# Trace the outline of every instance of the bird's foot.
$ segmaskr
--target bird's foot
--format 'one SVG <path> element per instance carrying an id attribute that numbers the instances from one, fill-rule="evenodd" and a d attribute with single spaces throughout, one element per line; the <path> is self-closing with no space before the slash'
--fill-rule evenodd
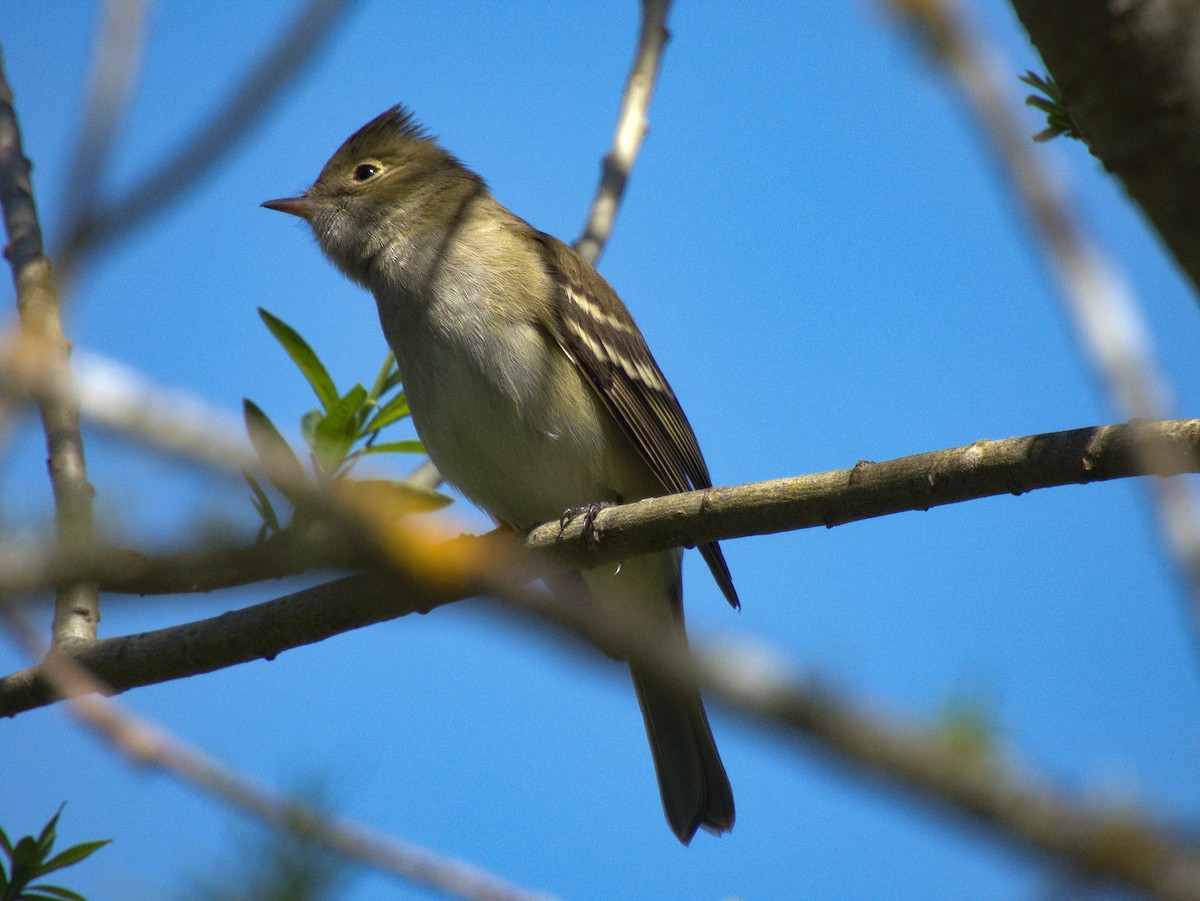
<path id="1" fill-rule="evenodd" d="M 617 505 L 612 502 L 594 502 L 583 505 L 569 508 L 561 515 L 559 523 L 559 537 L 573 521 L 580 516 L 584 517 L 582 532 L 584 540 L 594 543 L 598 543 L 603 535 L 595 528 L 595 520 L 603 509 Z"/>

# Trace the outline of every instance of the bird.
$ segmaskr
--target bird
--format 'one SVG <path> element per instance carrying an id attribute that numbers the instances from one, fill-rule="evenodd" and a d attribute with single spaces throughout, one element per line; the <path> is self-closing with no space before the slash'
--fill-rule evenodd
<path id="1" fill-rule="evenodd" d="M 345 276 L 373 293 L 383 331 L 402 377 L 415 429 L 431 461 L 448 481 L 503 526 L 522 531 L 576 511 L 713 486 L 694 431 L 631 314 L 609 283 L 571 247 L 525 222 L 495 199 L 483 179 L 440 145 L 400 104 L 362 125 L 330 158 L 313 184 L 299 196 L 266 201 L 261 206 L 305 219 L 322 251 Z M 736 816 L 733 795 L 697 686 L 670 681 L 635 661 L 629 665 L 652 753 L 664 813 L 674 835 L 687 846 L 699 828 L 718 836 L 731 830 Z M 681 549 L 673 549 L 547 581 L 553 591 L 572 587 L 612 609 L 634 611 L 647 622 L 683 633 Z M 729 605 L 741 609 L 729 568 L 716 541 L 698 548 Z"/>

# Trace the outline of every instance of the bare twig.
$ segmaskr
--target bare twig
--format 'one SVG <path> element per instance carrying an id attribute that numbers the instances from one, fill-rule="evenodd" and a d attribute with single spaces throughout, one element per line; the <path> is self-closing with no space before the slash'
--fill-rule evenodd
<path id="1" fill-rule="evenodd" d="M 431 490 L 437 489 L 444 481 L 440 473 L 430 460 L 426 459 L 409 473 L 404 480 L 415 487 Z"/>
<path id="2" fill-rule="evenodd" d="M 66 171 L 68 179 L 65 195 L 67 209 L 64 218 L 67 233 L 72 234 L 91 213 L 113 147 L 116 134 L 131 97 L 144 46 L 149 0 L 107 0 L 104 5 L 103 22 L 97 33 L 84 117 L 73 161 Z"/>
<path id="3" fill-rule="evenodd" d="M 123 197 L 87 211 L 85 216 L 76 223 L 56 257 L 61 277 L 70 280 L 76 268 L 89 256 L 149 220 L 192 187 L 218 163 L 270 111 L 274 102 L 324 45 L 338 19 L 346 10 L 351 0 L 311 0 L 276 45 L 215 114 L 181 143 L 181 149 Z"/>
<path id="4" fill-rule="evenodd" d="M 325 816 L 306 804 L 282 797 L 214 760 L 202 752 L 98 695 L 110 693 L 106 686 L 68 656 L 53 652 L 44 659 L 40 669 L 55 693 L 70 697 L 71 712 L 86 726 L 136 764 L 163 771 L 202 792 L 303 839 L 401 879 L 465 901 L 548 901 L 548 896 L 516 887 L 470 864 L 372 831 L 345 819 Z M 10 629 L 33 658 L 43 653 L 35 635 L 16 608 L 0 607 Z"/>
<path id="5" fill-rule="evenodd" d="M 635 58 L 627 80 L 611 150 L 603 160 L 601 179 L 582 234 L 574 246 L 577 252 L 592 264 L 596 264 L 611 233 L 619 205 L 631 170 L 647 130 L 647 115 L 668 33 L 665 22 L 671 0 L 643 0 L 641 26 Z"/>
<path id="6" fill-rule="evenodd" d="M 12 269 L 23 336 L 41 348 L 45 371 L 58 383 L 71 383 L 69 357 L 71 346 L 63 334 L 57 294 L 49 260 L 45 257 L 30 178 L 30 164 L 24 155 L 11 92 L 0 57 L 0 198 L 9 242 L 4 251 Z M 40 399 L 38 404 L 46 436 L 50 475 L 55 498 L 57 534 L 61 543 L 87 547 L 93 539 L 92 489 L 87 480 L 78 409 L 62 397 Z M 99 597 L 96 585 L 81 581 L 58 588 L 53 633 L 55 645 L 71 640 L 95 639 L 99 620 Z"/>
<path id="7" fill-rule="evenodd" d="M 947 69 L 991 143 L 1013 192 L 1036 229 L 1048 267 L 1058 283 L 1085 352 L 1118 409 L 1131 418 L 1160 419 L 1167 415 L 1170 407 L 1166 383 L 1154 358 L 1149 334 L 1130 286 L 1075 218 L 1060 186 L 1051 179 L 1035 154 L 1026 129 L 1011 105 L 1003 68 L 994 61 L 997 53 L 969 28 L 955 0 L 892 0 L 892 7 L 918 28 L 934 58 Z M 1200 511 L 1188 484 L 1181 479 L 1151 485 L 1164 538 L 1190 590 L 1194 620 L 1200 625 Z M 1137 451 L 1147 455 L 1171 451 L 1146 447 Z"/>
<path id="8" fill-rule="evenodd" d="M 34 541 L 17 541 L 10 545 L 0 544 L 0 591 L 15 597 L 38 594 L 65 581 L 84 579 L 98 582 L 103 591 L 115 594 L 153 596 L 209 592 L 319 570 L 358 570 L 370 564 L 368 555 L 348 543 L 347 536 L 339 530 L 324 529 L 317 540 L 293 538 L 289 532 L 262 544 L 219 546 L 196 550 L 197 542 L 184 543 L 178 552 L 149 554 L 135 549 L 97 544 L 89 548 L 42 548 Z"/>

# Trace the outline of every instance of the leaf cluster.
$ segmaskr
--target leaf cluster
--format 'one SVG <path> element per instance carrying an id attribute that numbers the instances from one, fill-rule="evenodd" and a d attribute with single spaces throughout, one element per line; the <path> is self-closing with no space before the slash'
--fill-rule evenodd
<path id="1" fill-rule="evenodd" d="M 4 830 L 0 828 L 0 850 L 7 859 L 7 867 L 0 861 L 0 901 L 87 901 L 80 894 L 61 886 L 46 884 L 31 885 L 32 881 L 55 871 L 78 863 L 111 841 L 107 839 L 82 843 L 51 856 L 57 836 L 57 824 L 63 808 L 62 805 L 36 838 L 31 835 L 21 837 L 15 844 L 10 841 Z"/>
<path id="2" fill-rule="evenodd" d="M 388 353 L 369 390 L 359 382 L 342 394 L 315 351 L 294 328 L 260 307 L 259 316 L 314 391 L 320 406 L 305 413 L 300 422 L 301 434 L 308 448 L 312 475 L 308 475 L 298 456 L 263 410 L 248 398 L 243 399 L 243 413 L 249 437 L 273 487 L 297 510 L 300 505 L 299 488 L 312 480 L 323 483 L 346 480 L 354 464 L 365 455 L 385 453 L 424 453 L 419 440 L 378 441 L 382 430 L 409 417 L 409 408 L 393 354 Z M 372 480 L 360 484 L 393 494 L 403 493 L 406 508 L 425 510 L 441 508 L 451 501 L 445 495 L 396 482 Z M 252 502 L 263 521 L 259 531 L 260 540 L 282 533 L 286 528 L 264 486 L 247 472 L 246 479 L 252 491 Z"/>
<path id="3" fill-rule="evenodd" d="M 1052 77 L 1039 75 L 1028 69 L 1024 76 L 1019 76 L 1020 81 L 1034 88 L 1039 93 L 1027 95 L 1024 103 L 1037 109 L 1046 115 L 1047 127 L 1033 136 L 1035 141 L 1045 142 L 1061 135 L 1071 138 L 1080 139 L 1081 134 L 1064 102 L 1061 90 Z"/>

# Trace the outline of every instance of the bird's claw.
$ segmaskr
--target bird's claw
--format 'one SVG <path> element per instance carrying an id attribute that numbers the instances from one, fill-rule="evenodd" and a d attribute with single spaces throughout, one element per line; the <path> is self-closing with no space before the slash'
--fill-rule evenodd
<path id="1" fill-rule="evenodd" d="M 600 512 L 607 507 L 614 506 L 612 502 L 594 502 L 569 508 L 561 515 L 559 523 L 559 537 L 576 518 L 582 515 L 584 519 L 582 527 L 582 533 L 584 540 L 597 544 L 602 536 L 595 527 L 595 521 Z"/>

